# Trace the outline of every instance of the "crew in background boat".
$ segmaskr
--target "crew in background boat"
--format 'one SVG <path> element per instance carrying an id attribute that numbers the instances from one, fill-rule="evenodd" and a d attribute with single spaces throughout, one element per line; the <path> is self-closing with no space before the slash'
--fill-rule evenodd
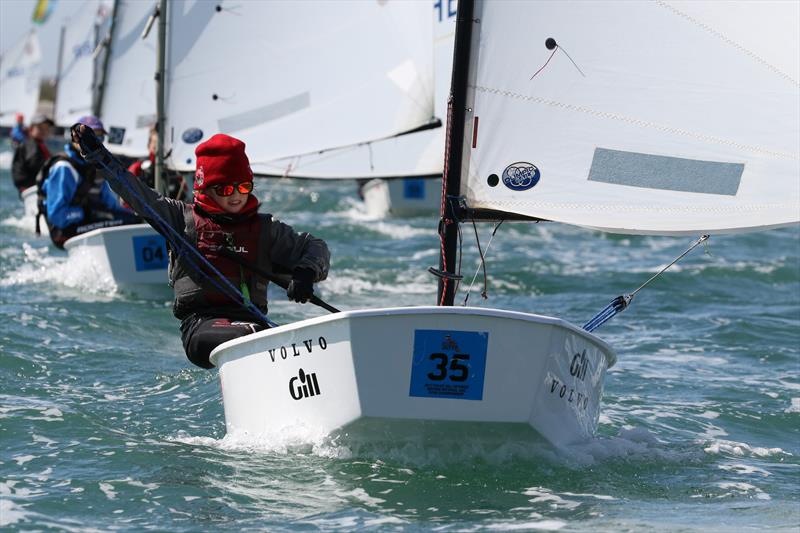
<path id="1" fill-rule="evenodd" d="M 46 141 L 50 134 L 53 121 L 41 113 L 32 117 L 29 131 L 26 137 L 24 130 L 22 140 L 17 146 L 13 155 L 11 171 L 14 184 L 21 196 L 22 191 L 36 184 L 36 177 L 42 167 L 51 155 L 46 145 Z M 23 115 L 17 114 L 18 119 Z"/>
<path id="2" fill-rule="evenodd" d="M 73 142 L 64 145 L 65 151 L 50 158 L 43 166 L 38 183 L 40 214 L 44 213 L 51 239 L 57 247 L 63 248 L 65 241 L 76 235 L 100 228 L 141 222 L 132 211 L 122 206 L 108 185 L 103 174 L 95 171 L 94 167 L 86 162 L 80 154 L 79 146 Z M 104 140 L 106 132 L 102 123 L 96 116 L 84 116 L 77 122 L 92 129 L 101 142 Z"/>
<path id="3" fill-rule="evenodd" d="M 149 157 L 135 161 L 128 167 L 128 171 L 139 178 L 150 188 L 155 188 L 155 154 L 158 135 L 157 130 L 154 125 L 149 131 L 148 146 Z M 170 198 L 183 199 L 188 193 L 185 181 L 179 173 L 167 173 L 166 177 L 167 183 L 167 192 L 166 196 Z"/>
<path id="4" fill-rule="evenodd" d="M 27 137 L 27 132 L 24 126 L 24 115 L 19 112 L 15 114 L 15 123 L 10 133 L 11 143 L 13 148 L 15 148 L 24 142 Z"/>
<path id="5" fill-rule="evenodd" d="M 295 302 L 304 303 L 313 297 L 314 283 L 327 278 L 330 256 L 326 242 L 307 233 L 299 233 L 270 215 L 258 213 L 259 202 L 253 193 L 253 176 L 243 142 L 224 134 L 216 134 L 195 149 L 196 167 L 194 183 L 194 201 L 190 203 L 164 197 L 134 177 L 100 144 L 93 140 L 89 128 L 75 125 L 73 129 L 73 137 L 81 143 L 87 157 L 106 173 L 113 188 L 142 217 L 155 228 L 168 226 L 192 246 L 253 304 L 265 315 L 268 310 L 266 278 L 230 258 L 231 253 L 262 271 L 292 273 L 286 294 Z M 177 253 L 174 245 L 170 254 L 170 283 L 175 293 L 173 313 L 180 320 L 183 345 L 187 356 L 192 363 L 203 368 L 213 368 L 208 357 L 218 344 L 270 327 L 263 320 L 220 288 L 221 280 L 212 275 L 209 268 L 192 266 L 197 259 Z M 166 228 L 162 230 L 169 241 L 175 239 Z"/>

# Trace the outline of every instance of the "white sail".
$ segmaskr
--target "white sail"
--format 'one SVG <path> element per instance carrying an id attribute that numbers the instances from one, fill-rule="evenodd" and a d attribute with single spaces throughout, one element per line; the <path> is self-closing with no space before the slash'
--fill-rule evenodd
<path id="1" fill-rule="evenodd" d="M 167 150 L 173 150 L 167 165 L 180 170 L 193 170 L 195 144 L 221 131 L 243 139 L 255 172 L 261 164 L 277 159 L 389 137 L 416 128 L 430 121 L 434 114 L 432 75 L 430 3 L 393 0 L 243 2 L 237 1 L 208 2 L 184 0 L 169 3 L 167 62 Z"/>
<path id="2" fill-rule="evenodd" d="M 441 126 L 391 138 L 316 154 L 309 154 L 276 161 L 260 165 L 256 170 L 262 174 L 315 178 L 375 178 L 441 176 L 443 170 L 445 129 L 452 68 L 455 27 L 456 1 L 434 2 L 433 17 L 433 31 L 432 52 L 434 60 L 434 116 L 441 121 Z"/>
<path id="3" fill-rule="evenodd" d="M 15 124 L 15 113 L 22 113 L 28 121 L 36 111 L 38 105 L 41 75 L 40 70 L 41 54 L 38 36 L 35 30 L 32 30 L 5 54 L 0 61 L 0 126 L 11 126 Z"/>
<path id="4" fill-rule="evenodd" d="M 109 2 L 98 0 L 86 0 L 80 4 L 75 4 L 76 10 L 65 26 L 61 63 L 61 70 L 58 74 L 55 115 L 56 125 L 67 127 L 75 123 L 77 119 L 92 112 L 93 95 L 96 79 L 94 53 L 101 34 L 110 14 Z"/>
<path id="5" fill-rule="evenodd" d="M 114 153 L 134 157 L 145 157 L 148 153 L 149 128 L 156 123 L 156 93 L 155 82 L 157 42 L 157 31 L 150 31 L 146 39 L 141 38 L 145 26 L 156 5 L 156 1 L 134 0 L 117 0 L 116 6 L 114 31 L 110 47 L 111 55 L 107 72 L 100 115 L 109 133 L 106 146 Z"/>
<path id="6" fill-rule="evenodd" d="M 647 2 L 476 1 L 473 26 L 461 192 L 470 207 L 507 212 L 621 233 L 662 234 L 692 234 L 758 230 L 795 223 L 800 217 L 800 2 L 651 1 Z M 544 45 L 549 38 L 559 45 L 551 51 Z"/>

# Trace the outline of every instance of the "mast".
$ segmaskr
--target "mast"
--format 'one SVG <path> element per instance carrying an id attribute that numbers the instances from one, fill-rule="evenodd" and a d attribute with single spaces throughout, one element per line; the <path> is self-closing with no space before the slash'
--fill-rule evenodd
<path id="1" fill-rule="evenodd" d="M 154 185 L 157 192 L 165 195 L 166 189 L 164 166 L 165 122 L 164 104 L 165 100 L 165 73 L 167 0 L 160 0 L 158 11 L 158 48 L 156 80 L 157 131 L 156 164 Z"/>
<path id="2" fill-rule="evenodd" d="M 108 76 L 108 71 L 112 52 L 111 45 L 117 20 L 118 8 L 119 1 L 114 1 L 111 17 L 111 21 L 108 34 L 100 46 L 106 48 L 100 75 L 100 79 L 98 87 L 95 93 L 95 101 L 93 102 L 92 111 L 94 115 L 99 117 L 102 111 L 103 98 Z"/>
<path id="3" fill-rule="evenodd" d="M 445 168 L 443 176 L 442 206 L 439 230 L 442 247 L 440 259 L 440 275 L 437 301 L 439 305 L 452 306 L 455 298 L 456 280 L 452 277 L 456 272 L 458 232 L 458 198 L 460 191 L 467 94 L 467 85 L 469 68 L 474 6 L 474 0 L 460 0 L 457 9 L 453 67 L 451 82 L 450 108 L 448 119 L 448 136 L 446 140 Z"/>

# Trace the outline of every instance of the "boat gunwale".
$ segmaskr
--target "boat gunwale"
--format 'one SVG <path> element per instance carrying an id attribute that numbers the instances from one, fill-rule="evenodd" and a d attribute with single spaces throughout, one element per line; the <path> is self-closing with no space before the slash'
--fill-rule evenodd
<path id="1" fill-rule="evenodd" d="M 150 230 L 155 234 L 159 233 L 148 224 L 146 223 L 139 223 L 135 224 L 125 224 L 117 226 L 98 228 L 72 237 L 64 243 L 64 249 L 68 250 L 77 246 L 83 245 L 85 241 L 100 234 L 101 232 L 105 232 L 105 234 L 116 233 L 124 231 L 138 230 L 146 228 Z"/>
<path id="2" fill-rule="evenodd" d="M 513 319 L 562 327 L 578 334 L 596 344 L 600 347 L 604 354 L 608 368 L 613 367 L 617 360 L 616 353 L 610 345 L 595 335 L 565 320 L 559 318 L 517 311 L 478 307 L 424 306 L 406 306 L 381 308 L 348 310 L 298 321 L 254 333 L 224 342 L 212 350 L 209 360 L 215 367 L 219 367 L 217 361 L 221 352 L 238 345 L 251 342 L 255 340 L 303 327 L 327 323 L 350 318 L 358 318 L 374 316 L 381 316 L 427 314 L 448 314 L 482 316 Z"/>

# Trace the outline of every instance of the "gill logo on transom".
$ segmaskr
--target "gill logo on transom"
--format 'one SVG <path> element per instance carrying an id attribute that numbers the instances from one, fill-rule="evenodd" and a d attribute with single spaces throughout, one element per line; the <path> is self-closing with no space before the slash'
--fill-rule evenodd
<path id="1" fill-rule="evenodd" d="M 295 400 L 299 400 L 315 396 L 321 394 L 319 384 L 315 373 L 307 373 L 301 368 L 299 371 L 298 376 L 291 378 L 289 382 L 289 390 L 291 397 Z"/>

